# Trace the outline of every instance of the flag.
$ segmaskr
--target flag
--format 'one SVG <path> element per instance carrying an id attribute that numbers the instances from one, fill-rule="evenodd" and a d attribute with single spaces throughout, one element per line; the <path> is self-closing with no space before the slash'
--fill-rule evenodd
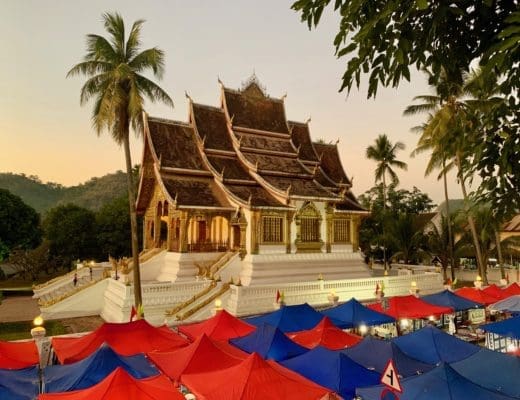
<path id="1" fill-rule="evenodd" d="M 280 299 L 281 295 L 279 290 L 277 290 L 276 295 L 276 303 L 278 303 Z"/>
<path id="2" fill-rule="evenodd" d="M 132 305 L 130 316 L 130 322 L 132 322 L 134 318 L 137 314 L 136 308 L 133 306 Z"/>

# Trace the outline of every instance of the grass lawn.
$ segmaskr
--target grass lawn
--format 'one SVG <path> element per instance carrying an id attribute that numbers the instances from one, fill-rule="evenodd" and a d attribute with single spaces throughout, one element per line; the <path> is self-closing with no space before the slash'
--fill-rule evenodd
<path id="1" fill-rule="evenodd" d="M 10 322 L 0 323 L 0 340 L 10 340 L 31 339 L 30 330 L 33 328 L 32 321 L 25 321 L 23 322 Z M 63 334 L 68 333 L 67 328 L 59 321 L 46 321 L 44 325 L 46 332 L 46 336 L 50 336 Z"/>

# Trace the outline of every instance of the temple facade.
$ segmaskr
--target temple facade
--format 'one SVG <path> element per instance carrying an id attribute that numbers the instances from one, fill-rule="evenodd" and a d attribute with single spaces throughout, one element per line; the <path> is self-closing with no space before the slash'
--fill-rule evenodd
<path id="1" fill-rule="evenodd" d="M 287 121 L 283 98 L 270 98 L 254 75 L 238 90 L 229 89 L 221 83 L 220 107 L 197 104 L 190 98 L 188 123 L 144 116 L 144 148 L 136 211 L 144 216 L 144 249 L 162 248 L 178 256 L 171 259 L 181 260 L 181 254 L 191 254 L 191 260 L 195 260 L 195 255 L 236 250 L 248 267 L 250 280 L 255 261 L 262 264 L 261 255 L 285 255 L 279 261 L 299 258 L 287 256 L 318 254 L 349 254 L 350 259 L 358 250 L 358 229 L 361 219 L 369 213 L 358 202 L 352 192 L 352 183 L 341 164 L 337 145 L 312 142 L 308 122 Z"/>

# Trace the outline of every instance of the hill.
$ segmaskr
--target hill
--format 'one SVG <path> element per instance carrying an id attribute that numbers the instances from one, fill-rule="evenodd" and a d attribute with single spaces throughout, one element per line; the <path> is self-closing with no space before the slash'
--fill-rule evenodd
<path id="1" fill-rule="evenodd" d="M 82 184 L 76 186 L 66 187 L 56 183 L 50 182 L 44 183 L 35 175 L 28 176 L 24 174 L 0 173 L 0 187 L 8 190 L 12 193 L 21 197 L 23 201 L 34 208 L 41 214 L 58 205 L 72 203 L 93 210 L 97 210 L 103 206 L 107 202 L 126 194 L 126 174 L 120 171 L 100 177 L 95 177 Z"/>

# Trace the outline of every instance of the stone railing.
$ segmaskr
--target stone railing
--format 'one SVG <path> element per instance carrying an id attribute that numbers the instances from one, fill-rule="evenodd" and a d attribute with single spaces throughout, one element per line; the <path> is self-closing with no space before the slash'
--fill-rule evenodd
<path id="1" fill-rule="evenodd" d="M 236 251 L 232 252 L 227 252 L 210 267 L 210 273 L 212 277 L 215 277 L 220 270 L 233 258 L 238 255 L 239 251 Z"/>
<path id="2" fill-rule="evenodd" d="M 427 294 L 443 290 L 442 278 L 440 274 L 430 273 L 405 276 L 392 276 L 331 281 L 318 280 L 311 282 L 249 286 L 231 286 L 231 295 L 226 306 L 229 312 L 241 316 L 273 311 L 277 291 L 283 292 L 286 304 L 300 304 L 306 302 L 314 306 L 323 306 L 329 304 L 329 297 L 333 292 L 341 303 L 353 297 L 359 300 L 369 300 L 375 298 L 375 289 L 377 284 L 384 285 L 385 296 L 406 295 L 410 294 L 411 283 L 415 282 L 420 294 Z"/>
<path id="3" fill-rule="evenodd" d="M 40 308 L 45 308 L 49 307 L 74 295 L 88 288 L 93 286 L 99 282 L 105 279 L 103 276 L 92 280 L 87 283 L 77 287 L 75 287 L 63 294 L 52 298 L 46 301 L 39 299 L 38 304 Z"/>
<path id="4" fill-rule="evenodd" d="M 179 315 L 177 319 L 182 321 L 188 318 L 208 305 L 212 303 L 216 299 L 221 296 L 230 289 L 230 283 L 224 283 L 221 288 L 210 296 L 199 303 L 185 312 Z"/>
<path id="5" fill-rule="evenodd" d="M 179 304 L 170 310 L 167 310 L 165 313 L 166 316 L 174 316 L 179 312 L 185 308 L 192 304 L 197 300 L 209 293 L 217 285 L 215 281 L 211 281 L 211 283 L 205 288 L 191 297 L 187 300 Z M 177 318 L 180 319 L 182 318 Z"/>

